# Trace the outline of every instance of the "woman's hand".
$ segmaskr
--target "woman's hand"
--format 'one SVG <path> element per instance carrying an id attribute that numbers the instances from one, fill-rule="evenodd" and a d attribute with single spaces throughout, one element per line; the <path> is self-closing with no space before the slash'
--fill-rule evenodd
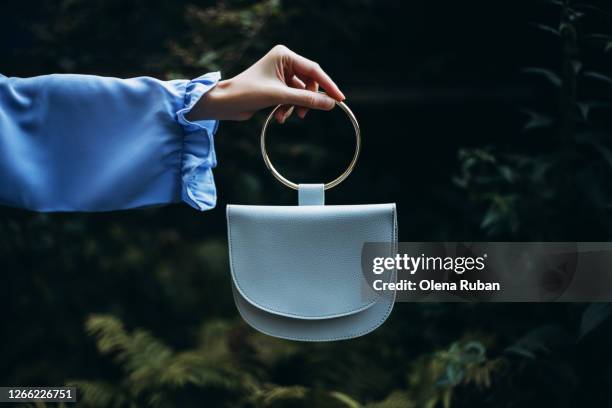
<path id="1" fill-rule="evenodd" d="M 343 101 L 345 97 L 336 85 L 318 64 L 295 53 L 284 46 L 277 45 L 251 67 L 231 79 L 220 81 L 218 85 L 201 98 L 188 115 L 188 119 L 193 120 L 213 119 L 224 120 L 247 120 L 258 110 L 280 104 L 285 105 L 275 112 L 275 119 L 281 124 L 291 115 L 294 106 L 297 106 L 297 115 L 303 119 L 309 109 L 331 110 L 335 105 L 335 101 Z M 320 86 L 327 94 L 318 93 Z"/>

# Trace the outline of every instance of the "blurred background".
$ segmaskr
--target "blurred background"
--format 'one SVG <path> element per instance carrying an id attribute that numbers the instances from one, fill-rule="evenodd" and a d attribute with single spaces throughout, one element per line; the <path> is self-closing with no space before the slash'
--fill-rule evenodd
<path id="1" fill-rule="evenodd" d="M 326 195 L 330 204 L 398 203 L 400 241 L 435 241 L 609 241 L 611 236 L 612 160 L 611 120 L 612 72 L 612 7 L 605 1 L 456 1 L 324 0 L 205 1 L 36 0 L 2 3 L 0 17 L 0 72 L 10 77 L 72 72 L 123 77 L 148 75 L 164 79 L 191 78 L 219 69 L 226 79 L 246 68 L 279 42 L 320 63 L 342 88 L 363 129 L 363 154 L 352 177 Z M 0 300 L 3 312 L 0 349 L 0 385 L 78 385 L 82 407 L 449 407 L 612 406 L 612 329 L 609 304 L 397 304 L 391 318 L 377 331 L 362 338 L 338 343 L 306 344 L 273 339 L 255 332 L 239 319 L 232 300 L 227 255 L 224 204 L 294 205 L 297 195 L 279 184 L 266 170 L 257 146 L 265 111 L 246 123 L 222 123 L 216 136 L 218 207 L 202 214 L 185 205 L 133 211 L 93 214 L 40 214 L 9 208 L 0 208 Z M 271 156 L 284 174 L 303 183 L 331 179 L 343 170 L 353 151 L 351 125 L 338 109 L 330 113 L 310 112 L 304 122 L 294 119 L 270 129 Z"/>

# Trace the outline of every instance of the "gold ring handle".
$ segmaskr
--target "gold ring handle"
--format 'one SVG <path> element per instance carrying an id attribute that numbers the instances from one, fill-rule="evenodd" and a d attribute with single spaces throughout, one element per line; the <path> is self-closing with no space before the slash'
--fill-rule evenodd
<path id="1" fill-rule="evenodd" d="M 349 118 L 353 126 L 355 133 L 356 146 L 353 157 L 347 168 L 340 176 L 324 185 L 324 189 L 327 190 L 332 188 L 338 185 L 348 177 L 353 170 L 359 157 L 361 141 L 360 127 L 355 116 L 348 106 L 343 102 L 336 102 L 336 105 L 340 107 L 346 114 Z M 267 168 L 268 168 L 274 177 L 284 185 L 290 188 L 297 190 L 299 185 L 289 180 L 278 172 L 271 162 L 266 149 L 266 132 L 268 127 L 274 116 L 274 113 L 283 105 L 277 105 L 269 115 L 265 121 L 261 132 L 260 141 L 262 155 Z"/>

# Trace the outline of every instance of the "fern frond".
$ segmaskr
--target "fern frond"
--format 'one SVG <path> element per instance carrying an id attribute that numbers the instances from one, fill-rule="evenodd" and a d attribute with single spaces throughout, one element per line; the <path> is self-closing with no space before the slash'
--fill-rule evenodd
<path id="1" fill-rule="evenodd" d="M 77 387 L 79 398 L 79 403 L 84 406 L 114 408 L 121 408 L 127 406 L 131 401 L 131 397 L 121 388 L 109 383 L 98 381 L 68 381 L 67 386 Z"/>
<path id="2" fill-rule="evenodd" d="M 91 315 L 87 320 L 85 324 L 86 332 L 91 336 L 95 337 L 98 350 L 103 354 L 109 354 L 117 351 L 126 349 L 129 346 L 130 340 L 121 321 L 115 317 L 108 315 Z"/>
<path id="3" fill-rule="evenodd" d="M 138 394 L 145 388 L 153 384 L 162 385 L 161 379 L 163 374 L 171 362 L 174 355 L 173 351 L 167 346 L 155 338 L 147 332 L 138 329 L 131 337 L 125 348 L 119 351 L 119 360 L 124 362 L 123 367 L 127 374 L 127 379 L 133 388 L 135 393 Z"/>

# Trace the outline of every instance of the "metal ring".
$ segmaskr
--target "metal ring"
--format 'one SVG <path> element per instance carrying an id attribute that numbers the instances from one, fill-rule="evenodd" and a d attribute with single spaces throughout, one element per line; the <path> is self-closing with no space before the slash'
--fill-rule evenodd
<path id="1" fill-rule="evenodd" d="M 361 141 L 360 127 L 355 116 L 348 106 L 342 102 L 336 102 L 336 105 L 340 107 L 348 116 L 353 126 L 355 132 L 356 144 L 354 155 L 346 170 L 338 177 L 330 182 L 324 184 L 324 189 L 327 190 L 336 186 L 346 179 L 353 170 L 359 157 Z M 299 184 L 292 182 L 280 174 L 273 165 L 267 153 L 265 140 L 267 128 L 274 116 L 274 113 L 283 105 L 277 105 L 268 116 L 264 123 L 261 133 L 260 140 L 262 156 L 267 167 L 275 178 L 287 187 L 298 190 Z"/>

